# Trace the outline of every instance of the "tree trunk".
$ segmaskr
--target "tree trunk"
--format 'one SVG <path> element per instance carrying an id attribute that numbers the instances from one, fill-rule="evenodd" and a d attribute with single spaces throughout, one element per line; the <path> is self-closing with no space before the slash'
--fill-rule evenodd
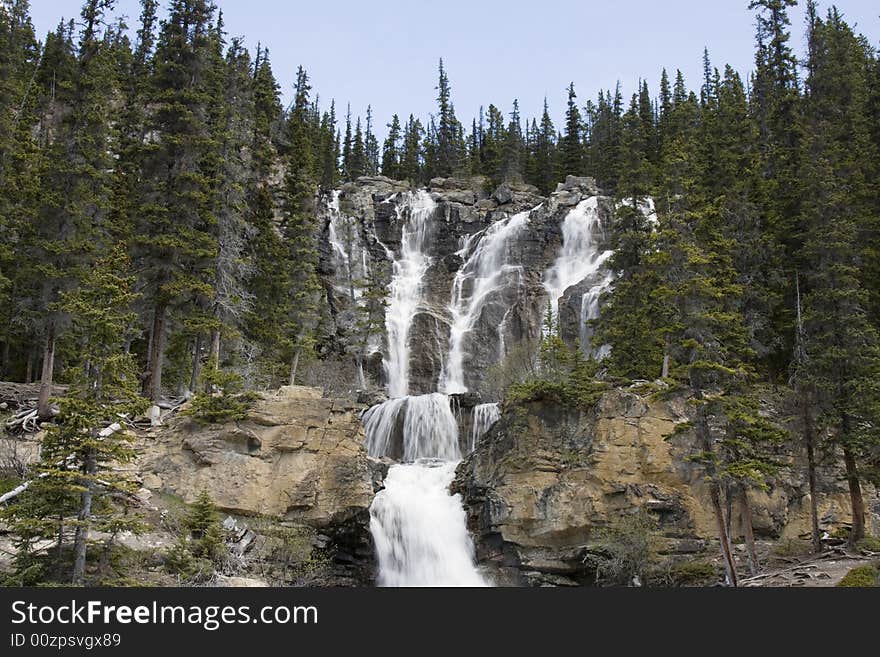
<path id="1" fill-rule="evenodd" d="M 221 340 L 221 333 L 219 329 L 213 329 L 211 337 L 211 347 L 210 360 L 212 363 L 215 371 L 219 368 Z"/>
<path id="2" fill-rule="evenodd" d="M 32 350 L 29 350 L 27 358 L 26 367 L 25 377 L 24 384 L 31 384 L 33 381 L 33 363 L 34 359 Z"/>
<path id="3" fill-rule="evenodd" d="M 751 507 L 748 497 L 748 493 L 744 485 L 738 486 L 738 495 L 743 533 L 747 550 L 748 559 L 750 574 L 753 576 L 757 575 L 760 567 L 755 544 Z"/>
<path id="4" fill-rule="evenodd" d="M 161 398 L 162 378 L 162 371 L 164 351 L 164 336 L 166 320 L 166 305 L 162 303 L 157 303 L 154 309 L 154 314 L 149 353 L 147 364 L 147 376 L 144 383 L 144 391 L 146 396 L 153 401 L 157 401 Z"/>
<path id="5" fill-rule="evenodd" d="M 727 577 L 729 584 L 734 587 L 738 587 L 738 582 L 735 564 L 733 559 L 725 517 L 721 499 L 720 486 L 714 481 L 710 483 L 710 495 L 716 518 L 722 555 L 724 560 Z"/>
<path id="6" fill-rule="evenodd" d="M 91 514 L 94 482 L 93 477 L 97 469 L 97 457 L 94 449 L 89 449 L 85 459 L 84 472 L 88 477 L 84 484 L 85 489 L 81 494 L 81 506 L 78 516 L 78 521 L 74 541 L 74 565 L 72 581 L 74 585 L 81 586 L 85 583 L 86 552 L 88 536 L 88 525 Z"/>
<path id="7" fill-rule="evenodd" d="M 7 339 L 3 344 L 2 354 L 0 354 L 0 378 L 6 379 L 8 370 L 10 353 L 10 344 Z"/>
<path id="8" fill-rule="evenodd" d="M 844 459 L 846 471 L 846 476 L 848 481 L 852 512 L 852 527 L 849 538 L 849 546 L 853 546 L 859 541 L 865 537 L 865 510 L 856 462 L 853 454 L 848 448 L 844 448 Z"/>
<path id="9" fill-rule="evenodd" d="M 202 345 L 201 336 L 197 336 L 194 343 L 190 382 L 189 389 L 190 393 L 195 393 L 197 389 L 201 366 L 201 351 Z"/>
<path id="10" fill-rule="evenodd" d="M 802 407 L 802 415 L 804 426 L 804 438 L 806 446 L 807 458 L 808 479 L 810 499 L 811 531 L 811 540 L 814 553 L 820 553 L 822 549 L 821 538 L 818 517 L 818 492 L 815 453 L 815 432 L 806 394 L 802 393 L 801 401 Z"/>
<path id="11" fill-rule="evenodd" d="M 56 339 L 54 322 L 50 321 L 48 325 L 44 344 L 41 382 L 38 399 L 38 417 L 43 420 L 51 418 L 49 401 L 52 393 L 52 385 L 54 369 Z"/>
<path id="12" fill-rule="evenodd" d="M 296 374 L 297 372 L 301 349 L 297 348 L 291 362 L 291 367 L 290 371 L 289 384 L 291 386 L 295 385 Z"/>

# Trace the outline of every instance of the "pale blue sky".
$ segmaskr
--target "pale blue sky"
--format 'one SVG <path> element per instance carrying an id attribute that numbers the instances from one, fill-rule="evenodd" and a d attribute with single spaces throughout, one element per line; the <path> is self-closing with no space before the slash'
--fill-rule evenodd
<path id="1" fill-rule="evenodd" d="M 287 98 L 299 63 L 305 66 L 324 106 L 334 97 L 342 115 L 348 101 L 354 114 L 364 114 L 367 104 L 372 104 L 380 133 L 394 112 L 425 117 L 434 110 L 437 60 L 442 56 L 453 87 L 453 98 L 459 118 L 468 124 L 481 105 L 496 104 L 506 115 L 515 96 L 525 117 L 539 115 L 545 94 L 557 124 L 563 116 L 567 83 L 574 81 L 581 106 L 600 89 L 612 88 L 619 79 L 626 96 L 632 93 L 639 78 L 646 78 L 655 96 L 662 67 L 682 70 L 690 87 L 699 87 L 703 46 L 707 46 L 716 67 L 729 62 L 744 75 L 753 68 L 754 16 L 747 8 L 749 0 L 615 0 L 542 0 L 527 3 L 515 0 L 444 0 L 432 3 L 403 0 L 291 2 L 287 0 L 215 0 L 223 10 L 228 34 L 243 36 L 252 51 L 260 41 L 270 49 L 274 69 Z M 875 0 L 840 0 L 838 7 L 876 47 L 880 38 L 880 8 Z M 78 16 L 81 0 L 31 0 L 33 20 L 40 38 L 64 17 Z M 803 7 L 791 11 L 794 46 L 800 50 L 804 34 Z M 138 0 L 117 0 L 117 14 L 126 15 L 134 27 L 140 12 Z M 819 1 L 822 12 L 832 3 Z"/>

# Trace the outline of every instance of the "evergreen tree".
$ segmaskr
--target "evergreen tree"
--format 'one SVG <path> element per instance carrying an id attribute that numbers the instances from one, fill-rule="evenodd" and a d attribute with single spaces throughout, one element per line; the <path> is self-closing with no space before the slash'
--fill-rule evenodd
<path id="1" fill-rule="evenodd" d="M 183 318 L 192 313 L 201 318 L 214 292 L 212 267 L 217 255 L 216 222 L 212 204 L 216 182 L 212 177 L 208 160 L 216 146 L 209 123 L 212 103 L 211 86 L 212 8 L 203 0 L 173 0 L 168 19 L 163 24 L 156 51 L 154 84 L 150 88 L 149 102 L 156 108 L 149 116 L 148 129 L 158 140 L 143 145 L 144 151 L 133 252 L 151 315 L 144 392 L 150 399 L 157 400 L 162 396 L 162 377 L 170 313 L 181 312 Z"/>
<path id="2" fill-rule="evenodd" d="M 423 151 L 422 141 L 424 133 L 424 128 L 419 120 L 410 115 L 404 130 L 402 151 L 400 163 L 400 177 L 413 183 L 421 181 L 422 177 Z"/>
<path id="3" fill-rule="evenodd" d="M 576 95 L 573 82 L 568 89 L 568 96 L 564 134 L 560 143 L 560 179 L 568 175 L 582 175 L 583 171 L 584 156 L 582 138 L 582 120 L 576 101 Z"/>
<path id="4" fill-rule="evenodd" d="M 518 101 L 514 100 L 510 121 L 504 135 L 503 150 L 501 164 L 501 176 L 504 181 L 513 182 L 521 182 L 523 175 L 523 161 L 524 143 Z"/>
<path id="5" fill-rule="evenodd" d="M 438 98 L 438 120 L 436 133 L 437 151 L 436 175 L 443 176 L 448 176 L 458 171 L 463 162 L 464 148 L 460 124 L 455 115 L 454 107 L 451 98 L 451 87 L 441 59 L 439 63 Z"/>
<path id="6" fill-rule="evenodd" d="M 288 125 L 288 141 L 290 153 L 285 181 L 282 231 L 287 251 L 285 280 L 286 293 L 284 354 L 289 365 L 289 384 L 293 386 L 301 358 L 311 353 L 318 316 L 317 297 L 320 290 L 317 274 L 318 257 L 317 244 L 317 223 L 315 209 L 316 184 L 313 175 L 313 159 L 308 127 L 310 86 L 306 72 L 300 67 L 297 75 L 296 94 Z"/>
<path id="7" fill-rule="evenodd" d="M 398 115 L 394 114 L 392 118 L 392 122 L 388 125 L 389 131 L 383 146 L 381 171 L 383 175 L 393 179 L 397 179 L 401 178 L 401 155 L 400 151 L 401 131 L 400 121 Z"/>

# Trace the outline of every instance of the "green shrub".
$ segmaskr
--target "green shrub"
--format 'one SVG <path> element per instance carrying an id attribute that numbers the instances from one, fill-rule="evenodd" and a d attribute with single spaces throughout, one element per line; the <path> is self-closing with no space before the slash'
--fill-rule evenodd
<path id="1" fill-rule="evenodd" d="M 718 582 L 720 574 L 716 566 L 708 562 L 702 561 L 692 561 L 688 562 L 683 562 L 673 565 L 669 573 L 670 583 L 674 586 L 708 586 Z"/>
<path id="2" fill-rule="evenodd" d="M 880 571 L 875 565 L 865 565 L 856 567 L 850 570 L 844 578 L 838 583 L 837 587 L 876 587 L 880 586 Z"/>
<path id="3" fill-rule="evenodd" d="M 789 538 L 777 543 L 772 550 L 774 554 L 780 557 L 798 557 L 807 555 L 812 553 L 812 545 L 809 541 L 793 538 Z"/>
<path id="4" fill-rule="evenodd" d="M 184 413 L 192 417 L 197 421 L 204 424 L 214 424 L 237 421 L 245 419 L 250 408 L 257 397 L 256 393 L 248 392 L 242 392 L 243 386 L 243 380 L 237 373 L 223 371 L 212 362 L 207 365 L 202 375 L 203 387 L 205 391 L 196 395 L 188 408 Z"/>
<path id="5" fill-rule="evenodd" d="M 856 549 L 872 552 L 880 552 L 880 538 L 872 536 L 867 536 L 856 543 Z"/>
<path id="6" fill-rule="evenodd" d="M 596 568 L 597 581 L 601 583 L 626 586 L 630 585 L 637 579 L 644 584 L 650 580 L 652 572 L 656 570 L 659 558 L 660 540 L 656 532 L 656 522 L 645 510 L 632 515 L 625 516 L 615 519 L 608 527 L 597 531 L 597 539 L 591 549 L 588 559 Z"/>

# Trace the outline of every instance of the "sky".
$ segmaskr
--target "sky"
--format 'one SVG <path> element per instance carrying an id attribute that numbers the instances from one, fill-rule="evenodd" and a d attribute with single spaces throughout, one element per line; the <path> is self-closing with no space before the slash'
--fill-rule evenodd
<path id="1" fill-rule="evenodd" d="M 354 115 L 365 115 L 367 105 L 371 103 L 380 136 L 393 113 L 425 118 L 434 111 L 438 60 L 442 57 L 452 85 L 453 100 L 458 118 L 468 126 L 481 107 L 493 103 L 507 115 L 516 97 L 524 117 L 539 116 L 545 95 L 558 128 L 562 123 L 568 83 L 574 82 L 581 107 L 601 89 L 613 89 L 619 79 L 625 98 L 632 94 L 641 78 L 647 79 L 652 95 L 656 95 L 662 69 L 681 69 L 690 89 L 700 87 L 703 48 L 708 47 L 713 64 L 721 69 L 727 62 L 744 75 L 753 69 L 755 20 L 746 0 L 536 0 L 443 0 L 437 3 L 414 0 L 338 0 L 334 2 L 292 2 L 288 0 L 214 0 L 223 11 L 228 35 L 241 37 L 253 52 L 258 42 L 269 48 L 274 71 L 289 103 L 297 66 L 303 64 L 324 107 L 335 98 L 340 116 L 349 102 Z M 880 44 L 880 7 L 875 0 L 838 0 L 837 7 L 875 47 Z M 78 17 L 82 0 L 31 0 L 32 19 L 40 39 L 63 18 Z M 804 28 L 803 6 L 790 10 L 794 48 L 802 52 Z M 128 24 L 135 29 L 140 11 L 139 0 L 116 0 L 116 15 L 128 16 Z M 822 13 L 832 3 L 819 0 Z"/>

